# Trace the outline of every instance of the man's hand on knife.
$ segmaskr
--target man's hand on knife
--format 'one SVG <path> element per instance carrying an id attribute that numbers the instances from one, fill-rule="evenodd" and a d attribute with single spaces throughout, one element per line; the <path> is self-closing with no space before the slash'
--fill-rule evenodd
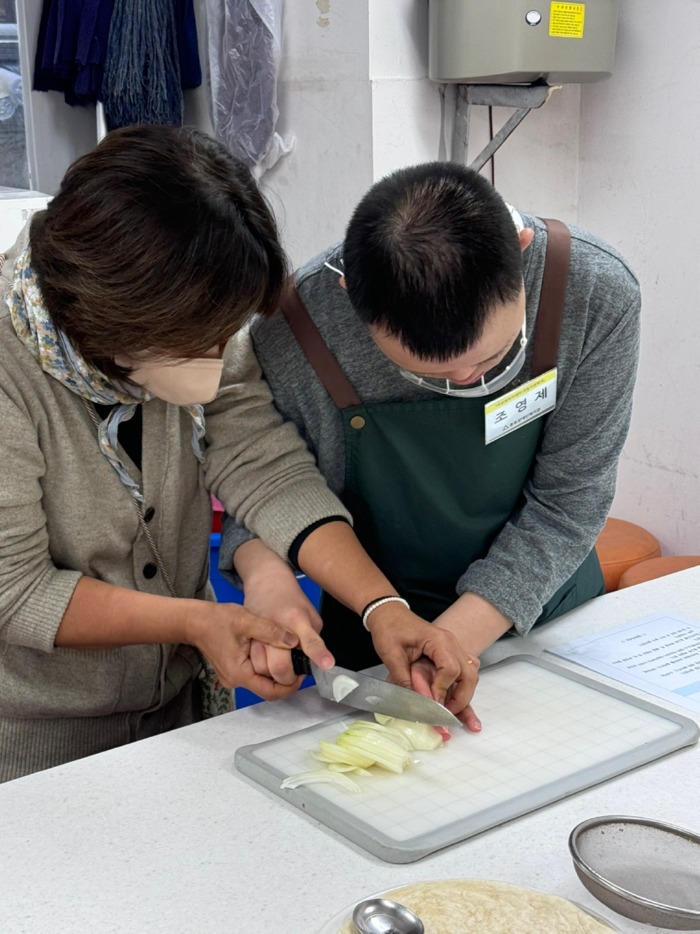
<path id="1" fill-rule="evenodd" d="M 464 650 L 453 633 L 428 623 L 397 602 L 390 602 L 374 610 L 368 623 L 376 652 L 389 670 L 389 678 L 392 682 L 414 690 L 443 704 L 473 731 L 479 731 L 481 725 L 470 705 L 478 679 L 479 659 Z"/>

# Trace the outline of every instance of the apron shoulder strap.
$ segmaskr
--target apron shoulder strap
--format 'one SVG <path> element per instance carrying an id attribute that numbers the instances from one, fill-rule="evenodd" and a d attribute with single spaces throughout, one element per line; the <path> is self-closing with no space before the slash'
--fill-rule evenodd
<path id="1" fill-rule="evenodd" d="M 361 400 L 333 354 L 328 347 L 297 291 L 293 277 L 289 280 L 280 306 L 283 314 L 292 332 L 308 361 L 326 389 L 337 408 L 342 409 L 361 404 Z"/>
<path id="2" fill-rule="evenodd" d="M 556 366 L 560 332 L 570 263 L 571 236 L 568 227 L 559 220 L 542 218 L 548 230 L 545 263 L 534 335 L 534 345 L 531 369 L 531 377 L 537 377 Z"/>

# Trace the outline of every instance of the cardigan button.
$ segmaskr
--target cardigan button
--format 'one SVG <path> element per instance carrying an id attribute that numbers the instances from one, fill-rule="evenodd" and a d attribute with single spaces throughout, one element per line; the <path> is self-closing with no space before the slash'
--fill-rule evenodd
<path id="1" fill-rule="evenodd" d="M 143 576 L 147 579 L 151 579 L 155 577 L 158 571 L 158 569 L 156 565 L 150 562 L 149 562 L 144 565 L 143 570 Z"/>
<path id="2" fill-rule="evenodd" d="M 351 418 L 349 424 L 354 429 L 359 430 L 365 427 L 366 421 L 362 416 L 356 415 Z"/>
<path id="3" fill-rule="evenodd" d="M 144 520 L 147 524 L 152 520 L 155 514 L 155 507 L 149 507 L 144 514 Z"/>

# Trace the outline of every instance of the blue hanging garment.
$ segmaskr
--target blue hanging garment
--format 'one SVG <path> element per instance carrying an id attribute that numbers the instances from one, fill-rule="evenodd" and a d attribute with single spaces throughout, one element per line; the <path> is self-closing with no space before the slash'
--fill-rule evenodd
<path id="1" fill-rule="evenodd" d="M 110 26 L 115 0 L 44 0 L 38 36 L 35 60 L 33 89 L 39 91 L 55 90 L 63 93 L 66 101 L 71 105 L 85 105 L 96 101 L 101 87 Z"/>
<path id="2" fill-rule="evenodd" d="M 177 0 L 176 9 L 176 24 L 177 44 L 181 77 L 181 85 L 183 89 L 192 89 L 200 86 L 202 82 L 202 72 L 200 63 L 195 13 L 193 0 Z"/>
<path id="3" fill-rule="evenodd" d="M 182 89 L 198 87 L 202 80 L 193 0 L 44 0 L 36 50 L 33 89 L 40 91 L 60 91 L 70 105 L 83 105 L 103 101 L 109 129 L 141 122 L 182 124 Z"/>
<path id="4" fill-rule="evenodd" d="M 181 124 L 183 107 L 182 87 L 195 87 L 202 82 L 197 46 L 193 2 L 188 0 L 116 0 L 109 36 L 103 83 L 99 98 L 103 102 L 108 129 L 140 123 Z"/>

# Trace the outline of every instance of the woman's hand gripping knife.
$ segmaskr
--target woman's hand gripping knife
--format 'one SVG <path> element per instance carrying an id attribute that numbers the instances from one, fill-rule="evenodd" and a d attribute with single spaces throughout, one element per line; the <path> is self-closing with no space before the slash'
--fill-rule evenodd
<path id="1" fill-rule="evenodd" d="M 266 644 L 289 656 L 289 650 L 299 644 L 298 636 L 275 620 L 259 617 L 235 603 L 217 603 L 194 599 L 176 598 L 137 592 L 83 576 L 78 582 L 55 637 L 56 646 L 82 649 L 111 648 L 136 644 L 190 644 L 198 648 L 211 664 L 222 686 L 229 688 L 242 686 L 268 700 L 278 699 L 294 692 L 296 685 L 286 686 L 256 671 L 251 660 L 251 651 L 254 644 Z"/>
<path id="2" fill-rule="evenodd" d="M 291 567 L 258 539 L 252 539 L 239 546 L 234 555 L 235 568 L 243 583 L 245 607 L 255 615 L 274 620 L 297 636 L 299 646 L 314 663 L 325 670 L 336 663 L 319 634 L 322 627 L 321 617 L 303 592 Z M 255 672 L 295 691 L 303 681 L 303 676 L 297 676 L 293 670 L 290 651 L 255 641 L 251 648 L 251 659 Z"/>

